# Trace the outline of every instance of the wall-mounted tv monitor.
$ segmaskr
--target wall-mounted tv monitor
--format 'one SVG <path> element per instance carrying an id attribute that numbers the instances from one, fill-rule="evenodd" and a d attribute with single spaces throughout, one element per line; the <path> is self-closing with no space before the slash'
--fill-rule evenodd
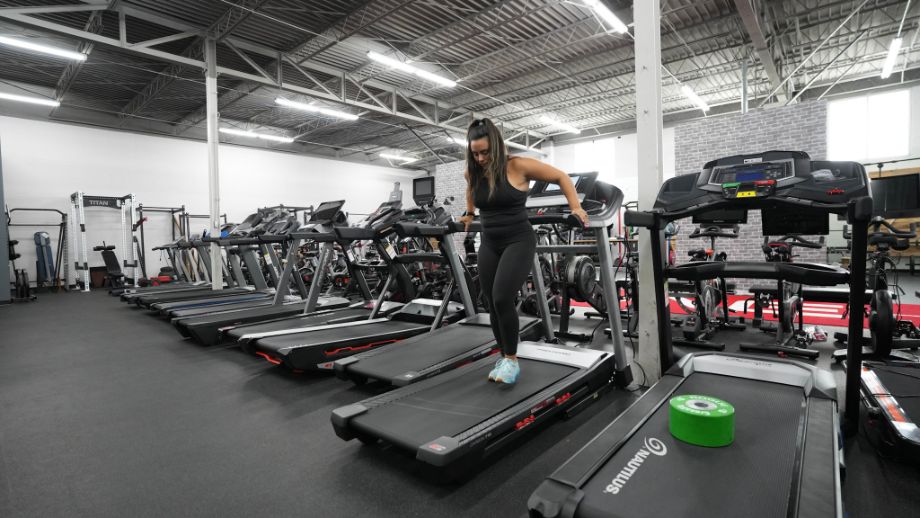
<path id="1" fill-rule="evenodd" d="M 916 174 L 884 177 L 870 180 L 870 185 L 873 201 L 873 215 L 889 218 L 920 216 L 920 175 Z"/>
<path id="2" fill-rule="evenodd" d="M 413 199 L 418 206 L 425 205 L 434 201 L 435 197 L 435 177 L 423 177 L 413 179 Z"/>

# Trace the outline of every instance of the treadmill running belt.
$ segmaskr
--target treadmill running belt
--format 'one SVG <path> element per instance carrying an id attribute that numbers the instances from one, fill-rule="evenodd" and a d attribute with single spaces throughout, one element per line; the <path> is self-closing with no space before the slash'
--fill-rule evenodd
<path id="1" fill-rule="evenodd" d="M 370 324 L 341 328 L 335 328 L 262 338 L 257 341 L 258 349 L 263 350 L 267 349 L 287 354 L 301 347 L 311 347 L 345 341 L 373 340 L 378 337 L 385 340 L 388 335 L 394 333 L 401 333 L 418 329 L 427 330 L 430 326 L 409 322 L 388 320 Z"/>
<path id="2" fill-rule="evenodd" d="M 366 318 L 370 315 L 370 310 L 363 308 L 348 308 L 322 314 L 311 314 L 269 322 L 242 326 L 227 332 L 227 336 L 232 340 L 238 340 L 242 335 L 299 328 L 317 325 L 322 325 L 329 320 L 335 320 L 345 318 Z"/>
<path id="3" fill-rule="evenodd" d="M 464 374 L 439 384 L 419 384 L 430 388 L 423 390 L 416 390 L 386 405 L 374 407 L 373 411 L 354 417 L 350 425 L 361 431 L 372 431 L 382 439 L 412 450 L 442 436 L 455 436 L 555 383 L 579 369 L 570 366 L 520 358 L 521 376 L 515 385 L 496 384 L 488 381 L 488 373 L 495 366 L 493 361 L 482 361 L 466 366 Z M 437 381 L 439 376 L 428 381 Z"/>
<path id="4" fill-rule="evenodd" d="M 895 398 L 908 419 L 916 423 L 920 420 L 920 368 L 873 364 L 866 364 L 878 377 L 890 395 Z"/>
<path id="5" fill-rule="evenodd" d="M 584 486 L 585 496 L 578 510 L 578 517 L 605 517 L 617 516 L 640 517 L 691 516 L 786 517 L 794 471 L 800 422 L 804 414 L 805 397 L 802 388 L 712 374 L 694 373 L 676 389 L 672 397 L 685 394 L 707 395 L 729 401 L 735 408 L 735 442 L 725 448 L 707 448 L 684 443 L 671 436 L 668 427 L 669 407 L 667 399 L 650 418 Z M 650 452 L 645 441 L 659 440 L 666 450 L 663 454 Z"/>
<path id="6" fill-rule="evenodd" d="M 408 372 L 421 370 L 450 359 L 475 348 L 495 341 L 491 327 L 457 324 L 444 327 L 429 333 L 395 344 L 387 349 L 386 353 L 377 355 L 354 364 L 351 368 L 353 372 L 379 379 L 390 379 Z"/>

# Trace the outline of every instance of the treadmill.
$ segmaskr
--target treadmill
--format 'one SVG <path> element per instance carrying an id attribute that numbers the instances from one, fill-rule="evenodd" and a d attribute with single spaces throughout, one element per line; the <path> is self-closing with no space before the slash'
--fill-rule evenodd
<path id="1" fill-rule="evenodd" d="M 151 307 L 167 318 L 205 314 L 213 312 L 247 308 L 254 305 L 271 303 L 278 291 L 280 267 L 280 259 L 273 245 L 275 243 L 290 243 L 290 232 L 299 227 L 297 212 L 290 212 L 285 208 L 265 216 L 262 225 L 245 237 L 222 240 L 223 244 L 237 247 L 230 251 L 248 259 L 247 266 L 255 291 L 251 293 L 229 297 L 207 298 L 155 303 Z M 257 259 L 260 255 L 266 258 L 267 268 L 271 283 L 271 286 L 264 277 L 261 266 Z M 282 289 L 282 296 L 289 294 L 289 289 Z M 305 288 L 300 295 L 306 296 Z"/>
<path id="2" fill-rule="evenodd" d="M 277 288 L 272 298 L 248 304 L 223 308 L 219 307 L 211 311 L 191 310 L 174 312 L 172 322 L 182 335 L 205 345 L 214 345 L 223 338 L 219 330 L 226 327 L 264 321 L 307 313 L 322 309 L 337 309 L 349 305 L 349 300 L 342 297 L 319 297 L 324 286 L 329 258 L 334 252 L 332 245 L 335 235 L 332 229 L 333 223 L 344 216 L 341 210 L 345 201 L 323 202 L 311 215 L 310 221 L 286 236 L 287 250 L 285 265 L 276 286 L 289 286 L 292 278 L 304 298 L 291 301 L 286 299 L 287 290 Z M 295 271 L 298 252 L 305 241 L 312 241 L 320 244 L 319 265 L 308 292 L 305 288 L 302 277 Z M 278 239 L 271 236 L 259 236 L 262 241 Z M 353 277 L 361 276 L 360 272 L 356 272 Z"/>
<path id="3" fill-rule="evenodd" d="M 664 182 L 651 212 L 627 212 L 626 225 L 650 228 L 662 378 L 633 405 L 544 481 L 527 501 L 531 517 L 652 517 L 689 515 L 713 517 L 842 517 L 840 486 L 841 465 L 836 384 L 831 373 L 803 363 L 763 355 L 705 352 L 687 355 L 674 365 L 666 287 L 666 279 L 692 280 L 725 277 L 780 279 L 822 285 L 849 283 L 851 307 L 859 307 L 865 286 L 866 224 L 854 233 L 851 272 L 832 266 L 803 263 L 699 262 L 669 267 L 665 263 L 663 229 L 671 221 L 716 209 L 762 209 L 766 218 L 783 211 L 845 214 L 851 222 L 867 222 L 872 213 L 866 172 L 860 163 L 813 161 L 803 152 L 772 151 L 759 154 L 732 156 L 707 163 L 702 172 L 679 176 Z M 696 446 L 674 439 L 668 428 L 669 400 L 674 396 L 700 393 L 725 400 L 735 406 L 735 441 L 722 449 Z M 858 423 L 858 360 L 847 374 L 847 407 L 844 420 Z M 852 335 L 862 328 L 862 312 L 852 311 L 848 320 Z"/>
<path id="4" fill-rule="evenodd" d="M 444 324 L 450 324 L 460 319 L 465 312 L 468 317 L 476 312 L 471 299 L 462 305 L 450 300 L 458 278 L 465 282 L 462 266 L 451 245 L 441 247 L 439 252 L 414 252 L 392 255 L 391 260 L 398 266 L 419 263 L 449 264 L 452 278 L 443 292 L 443 300 L 416 298 L 385 318 L 378 318 L 372 313 L 367 320 L 327 324 L 288 330 L 272 331 L 244 336 L 240 339 L 243 349 L 264 358 L 271 363 L 282 364 L 294 370 L 333 370 L 335 360 L 347 357 L 362 351 L 369 351 L 414 336 L 436 330 Z M 401 222 L 393 226 L 400 239 L 423 234 L 418 229 L 425 224 Z M 397 277 L 398 273 L 391 273 L 387 282 L 388 286 Z M 386 286 L 381 293 L 387 292 Z"/>
<path id="5" fill-rule="evenodd" d="M 365 352 L 336 361 L 334 368 L 337 377 L 360 384 L 370 381 L 378 381 L 397 387 L 412 384 L 499 352 L 500 348 L 495 339 L 487 312 L 469 316 L 454 326 L 450 326 L 408 339 L 389 347 Z M 554 183 L 537 182 L 530 191 L 527 203 L 535 223 L 565 222 L 565 214 L 553 211 L 568 204 Z M 446 225 L 419 225 L 410 229 L 413 235 L 438 239 L 450 257 L 458 257 L 451 235 L 465 230 L 462 223 L 452 222 Z M 553 328 L 549 317 L 542 320 L 528 316 L 519 316 L 521 339 L 525 341 L 539 339 L 542 335 L 551 340 L 553 333 L 545 334 L 545 328 Z M 581 201 L 594 188 L 598 173 L 593 172 L 570 175 Z M 618 213 L 623 196 L 617 189 L 613 198 L 607 204 L 614 213 Z M 464 278 L 455 276 L 465 304 L 468 297 L 472 298 Z M 471 232 L 481 232 L 481 224 L 477 221 L 471 225 Z M 462 265 L 458 259 L 454 272 L 462 271 Z M 544 309 L 538 304 L 538 313 Z"/>
<path id="6" fill-rule="evenodd" d="M 487 357 L 433 377 L 333 411 L 331 421 L 336 434 L 344 440 L 357 439 L 368 444 L 380 441 L 414 453 L 415 457 L 446 478 L 462 477 L 484 458 L 559 415 L 571 415 L 592 402 L 615 381 L 623 387 L 632 383 L 630 368 L 622 340 L 618 306 L 615 302 L 612 258 L 608 230 L 617 218 L 623 194 L 614 186 L 598 181 L 595 174 L 577 178 L 582 205 L 589 214 L 588 232 L 594 233 L 594 245 L 566 245 L 564 249 L 583 253 L 589 251 L 598 255 L 608 318 L 615 330 L 610 346 L 597 350 L 547 343 L 521 342 L 517 351 L 523 374 L 515 385 L 500 386 L 488 381 L 486 377 L 495 364 L 494 357 Z M 529 199 L 532 224 L 581 224 L 569 211 L 561 193 L 552 193 L 537 200 Z M 541 274 L 533 278 L 537 293 L 545 293 Z M 538 247 L 532 263 L 535 271 L 541 271 L 537 254 L 548 251 Z M 546 298 L 536 297 L 543 306 L 542 316 L 549 319 Z M 543 330 L 552 337 L 552 324 L 550 320 Z"/>
<path id="7" fill-rule="evenodd" d="M 233 276 L 225 275 L 227 287 L 221 290 L 215 290 L 210 286 L 194 290 L 182 290 L 174 292 L 141 294 L 130 299 L 139 306 L 149 308 L 154 304 L 158 303 L 214 297 L 218 298 L 253 293 L 253 289 L 245 286 L 245 277 L 242 272 L 239 257 L 228 253 L 228 258 Z M 244 237 L 261 224 L 263 218 L 261 212 L 256 212 L 247 217 L 244 221 L 231 229 L 226 237 L 204 237 L 200 240 L 190 243 L 200 250 L 207 247 L 208 243 L 214 242 L 221 244 L 229 245 L 229 240 L 236 237 Z M 247 253 L 242 257 L 250 263 L 258 260 Z"/>
<path id="8" fill-rule="evenodd" d="M 415 292 L 407 273 L 403 275 L 389 275 L 384 286 L 378 286 L 378 298 L 374 300 L 365 300 L 337 310 L 311 313 L 300 310 L 296 315 L 241 325 L 231 323 L 216 329 L 218 340 L 237 341 L 244 336 L 268 332 L 288 330 L 332 323 L 341 323 L 388 315 L 401 307 L 403 303 L 384 301 L 387 290 L 394 288 L 398 291 L 412 295 Z M 372 240 L 391 272 L 400 269 L 405 272 L 403 265 L 389 265 L 390 257 L 387 253 L 383 241 L 394 232 L 394 224 L 402 219 L 401 200 L 384 202 L 372 213 L 353 227 L 334 227 L 336 242 L 343 244 L 363 240 Z M 369 296 L 369 290 L 363 280 L 363 274 L 355 277 L 366 297 Z M 354 258 L 349 258 L 356 268 L 356 273 L 364 267 Z M 333 243 L 326 243 L 330 250 Z M 351 252 L 346 250 L 346 256 Z"/>

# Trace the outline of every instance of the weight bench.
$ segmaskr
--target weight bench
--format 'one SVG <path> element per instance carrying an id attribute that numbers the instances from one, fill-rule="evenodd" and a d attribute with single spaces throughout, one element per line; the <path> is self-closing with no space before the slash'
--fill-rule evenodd
<path id="1" fill-rule="evenodd" d="M 125 277 L 122 271 L 116 255 L 114 251 L 116 247 L 112 245 L 102 245 L 93 247 L 93 251 L 101 252 L 106 268 L 106 276 L 103 288 L 107 282 L 109 287 L 114 289 L 124 287 L 125 283 L 124 281 Z"/>

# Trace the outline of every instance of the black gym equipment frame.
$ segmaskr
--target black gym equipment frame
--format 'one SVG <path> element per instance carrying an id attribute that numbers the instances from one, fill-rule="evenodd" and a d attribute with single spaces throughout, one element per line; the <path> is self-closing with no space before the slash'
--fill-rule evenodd
<path id="1" fill-rule="evenodd" d="M 836 267 L 803 263 L 692 263 L 671 267 L 665 264 L 663 232 L 668 222 L 714 209 L 770 210 L 779 207 L 846 215 L 850 222 L 868 222 L 873 208 L 864 167 L 854 162 L 813 161 L 803 152 L 773 151 L 758 154 L 733 156 L 707 163 L 702 172 L 673 178 L 664 183 L 652 211 L 626 213 L 626 224 L 650 229 L 662 378 L 631 407 L 543 482 L 527 502 L 532 517 L 590 516 L 597 517 L 678 516 L 682 515 L 723 516 L 840 517 L 842 513 L 836 384 L 831 373 L 798 362 L 755 355 L 708 352 L 685 355 L 675 366 L 670 331 L 666 278 L 690 280 L 724 277 L 781 279 L 823 285 L 849 283 L 851 306 L 860 307 L 864 296 L 866 236 L 865 224 L 854 233 L 851 272 Z M 669 398 L 685 394 L 704 394 L 730 401 L 736 409 L 735 442 L 724 448 L 704 448 L 676 440 L 668 430 Z M 845 421 L 851 434 L 858 423 L 859 399 L 859 351 L 847 373 Z M 862 314 L 851 310 L 849 321 L 850 332 L 862 332 Z"/>

